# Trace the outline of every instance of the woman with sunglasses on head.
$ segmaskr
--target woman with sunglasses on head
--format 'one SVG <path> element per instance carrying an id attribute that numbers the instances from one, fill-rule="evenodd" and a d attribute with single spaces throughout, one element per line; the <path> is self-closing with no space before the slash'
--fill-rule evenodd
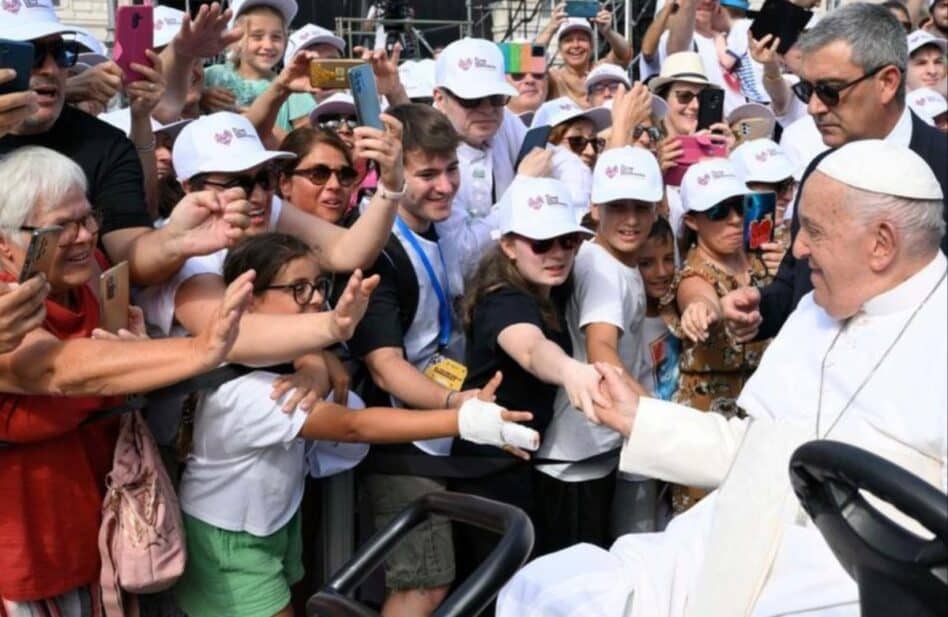
<path id="1" fill-rule="evenodd" d="M 598 399 L 599 375 L 592 366 L 575 360 L 563 310 L 570 294 L 572 267 L 580 243 L 592 233 L 577 225 L 566 187 L 555 179 L 518 177 L 501 199 L 500 241 L 481 260 L 462 305 L 467 334 L 466 365 L 469 370 L 463 389 L 481 387 L 499 370 L 505 378 L 496 393 L 496 404 L 532 412 L 533 420 L 526 424 L 542 433 L 552 418 L 557 389 L 562 387 L 575 407 L 591 413 L 592 401 Z M 533 517 L 536 534 L 536 554 L 543 554 L 555 541 L 556 530 L 544 528 L 536 513 L 547 505 L 533 491 L 533 474 L 539 473 L 525 465 L 514 465 L 497 473 L 456 481 L 453 488 L 516 505 Z M 464 526 L 455 530 L 458 579 L 482 562 L 496 540 L 487 533 Z M 451 454 L 466 456 L 497 456 L 495 451 L 456 441 Z"/>
<path id="2" fill-rule="evenodd" d="M 688 230 L 685 244 L 686 254 L 682 268 L 676 275 L 670 290 L 660 302 L 662 315 L 682 344 L 679 366 L 679 385 L 673 401 L 701 410 L 718 412 L 728 417 L 742 414 L 735 401 L 744 384 L 756 368 L 769 341 L 738 343 L 731 337 L 722 320 L 720 298 L 736 288 L 750 286 L 763 287 L 772 279 L 762 261 L 745 250 L 744 229 L 744 197 L 751 192 L 737 174 L 737 170 L 727 159 L 715 158 L 698 162 L 685 173 L 681 194 L 685 210 L 684 223 Z M 675 486 L 672 493 L 673 508 L 677 514 L 685 510 L 706 494 L 699 489 Z"/>
<path id="3" fill-rule="evenodd" d="M 611 126 L 612 119 L 610 111 L 605 106 L 584 110 L 568 97 L 560 97 L 541 105 L 534 116 L 532 124 L 533 128 L 546 125 L 552 127 L 548 139 L 549 144 L 566 148 L 581 159 L 590 170 L 594 167 L 597 159 L 605 146 L 605 139 L 600 137 L 599 133 Z"/>

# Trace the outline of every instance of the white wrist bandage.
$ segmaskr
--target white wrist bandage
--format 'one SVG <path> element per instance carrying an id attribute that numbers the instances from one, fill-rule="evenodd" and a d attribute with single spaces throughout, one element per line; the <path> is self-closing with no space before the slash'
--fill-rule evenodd
<path id="1" fill-rule="evenodd" d="M 539 434 L 532 429 L 510 422 L 505 422 L 501 416 L 503 408 L 493 403 L 474 398 L 468 400 L 460 407 L 458 417 L 460 438 L 474 443 L 502 447 L 506 445 L 510 445 L 529 450 L 535 450 L 539 444 Z"/>

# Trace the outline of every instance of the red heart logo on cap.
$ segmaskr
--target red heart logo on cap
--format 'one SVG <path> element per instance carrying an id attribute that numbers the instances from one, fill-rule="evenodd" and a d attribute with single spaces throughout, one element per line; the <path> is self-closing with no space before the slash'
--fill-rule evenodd
<path id="1" fill-rule="evenodd" d="M 755 157 L 758 161 L 763 162 L 767 161 L 768 156 L 767 152 L 763 151 L 755 155 Z"/>
<path id="2" fill-rule="evenodd" d="M 606 168 L 605 173 L 607 177 L 611 179 L 615 177 L 618 172 L 618 170 L 617 166 L 610 166 Z"/>
<path id="3" fill-rule="evenodd" d="M 754 249 L 760 248 L 762 244 L 770 241 L 773 228 L 773 222 L 768 218 L 751 222 L 750 229 L 749 248 Z"/>
<path id="4" fill-rule="evenodd" d="M 2 5 L 5 11 L 13 13 L 17 13 L 21 7 L 20 0 L 4 0 Z"/>
<path id="5" fill-rule="evenodd" d="M 459 59 L 458 64 L 459 68 L 465 71 L 469 70 L 472 65 L 472 60 L 469 58 L 465 58 L 463 59 Z"/>
<path id="6" fill-rule="evenodd" d="M 706 175 L 700 176 L 697 180 L 698 184 L 704 186 L 708 184 L 710 180 L 710 176 L 708 174 L 704 174 Z"/>
<path id="7" fill-rule="evenodd" d="M 529 198 L 527 202 L 528 207 L 533 209 L 538 210 L 543 206 L 543 196 L 538 196 L 534 198 Z"/>
<path id="8" fill-rule="evenodd" d="M 215 140 L 219 143 L 225 146 L 230 144 L 232 139 L 232 135 L 230 131 L 225 130 L 221 133 L 215 134 Z"/>

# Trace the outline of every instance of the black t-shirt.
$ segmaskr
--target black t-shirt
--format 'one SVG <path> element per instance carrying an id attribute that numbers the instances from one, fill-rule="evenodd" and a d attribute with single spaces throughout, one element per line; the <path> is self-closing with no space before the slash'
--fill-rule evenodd
<path id="1" fill-rule="evenodd" d="M 0 157 L 20 147 L 29 146 L 41 146 L 49 148 L 71 159 L 84 170 L 88 184 L 88 197 L 93 207 L 103 214 L 103 225 L 101 234 L 120 229 L 135 227 L 151 227 L 152 221 L 146 210 L 142 167 L 133 144 L 122 131 L 66 104 L 56 122 L 47 132 L 33 135 L 6 135 L 0 139 Z"/>
<path id="2" fill-rule="evenodd" d="M 567 355 L 572 355 L 572 347 L 562 310 L 558 311 L 559 331 L 554 331 L 545 324 L 538 301 L 524 292 L 507 287 L 484 296 L 474 309 L 472 323 L 467 335 L 466 362 L 469 372 L 463 389 L 483 387 L 499 369 L 503 375 L 503 380 L 496 394 L 496 403 L 510 410 L 533 412 L 534 418 L 527 425 L 541 432 L 547 427 L 552 418 L 557 386 L 543 382 L 525 370 L 502 349 L 498 342 L 499 333 L 509 326 L 525 323 L 539 327 L 545 336 L 561 347 Z M 481 454 L 497 457 L 497 448 L 480 446 L 456 439 L 452 452 L 459 455 Z"/>

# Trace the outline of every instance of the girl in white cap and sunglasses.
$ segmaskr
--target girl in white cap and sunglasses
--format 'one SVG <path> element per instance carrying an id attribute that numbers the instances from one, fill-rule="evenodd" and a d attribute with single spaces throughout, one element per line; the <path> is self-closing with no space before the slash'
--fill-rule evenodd
<path id="1" fill-rule="evenodd" d="M 721 318 L 720 298 L 736 288 L 750 286 L 761 287 L 771 282 L 766 267 L 759 257 L 746 253 L 744 246 L 744 197 L 751 192 L 728 159 L 716 158 L 698 162 L 685 173 L 681 194 L 688 237 L 685 244 L 687 252 L 682 268 L 677 274 L 668 293 L 660 303 L 662 314 L 675 334 L 683 340 L 679 364 L 679 386 L 674 398 L 676 402 L 704 411 L 716 411 L 728 417 L 741 414 L 736 405 L 736 399 L 746 381 L 756 368 L 768 341 L 738 344 L 728 333 Z M 675 485 L 672 492 L 672 505 L 676 513 L 683 512 L 705 495 L 707 491 Z"/>

